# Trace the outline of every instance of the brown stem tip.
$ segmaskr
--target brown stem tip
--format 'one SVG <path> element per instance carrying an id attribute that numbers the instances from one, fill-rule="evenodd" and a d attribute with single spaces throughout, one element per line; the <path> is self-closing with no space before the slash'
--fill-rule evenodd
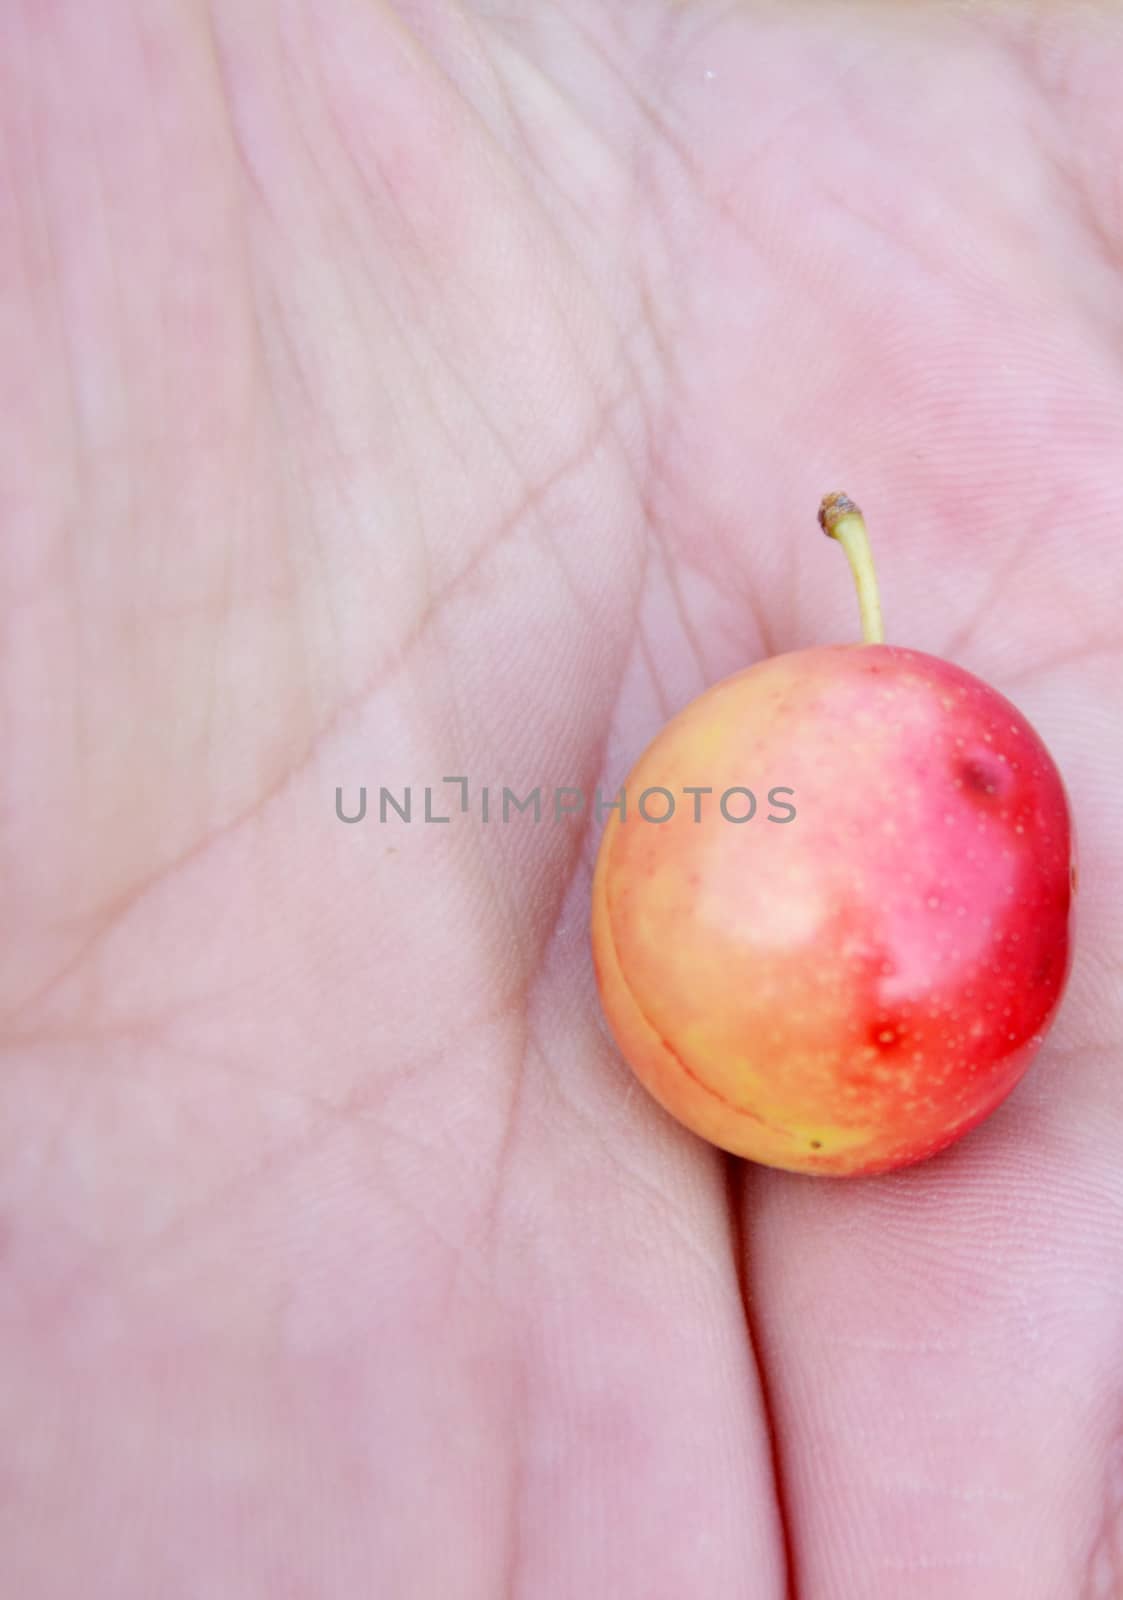
<path id="1" fill-rule="evenodd" d="M 836 492 L 825 495 L 819 508 L 818 517 L 820 526 L 828 536 L 834 537 L 836 524 L 843 516 L 850 515 L 862 516 L 859 507 L 844 492 Z"/>
<path id="2" fill-rule="evenodd" d="M 860 608 L 863 642 L 868 645 L 885 643 L 877 581 L 867 529 L 860 509 L 845 493 L 836 492 L 824 496 L 819 509 L 819 521 L 823 531 L 843 547 L 855 581 Z"/>

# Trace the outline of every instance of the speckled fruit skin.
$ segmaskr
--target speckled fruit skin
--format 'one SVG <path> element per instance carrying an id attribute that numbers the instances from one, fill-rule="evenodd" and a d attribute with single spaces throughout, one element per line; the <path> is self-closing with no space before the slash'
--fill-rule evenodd
<path id="1" fill-rule="evenodd" d="M 602 1006 L 621 1051 L 647 1089 L 681 1122 L 721 1147 L 768 1165 L 818 1174 L 873 1174 L 913 1163 L 952 1143 L 993 1111 L 1023 1075 L 1057 1009 L 1068 976 L 1076 866 L 1071 818 L 1061 777 L 1040 738 L 1011 702 L 966 671 L 925 653 L 886 645 L 837 645 L 774 656 L 712 687 L 669 722 L 640 759 L 626 782 L 627 814 L 609 813 L 592 886 L 592 945 Z M 670 821 L 655 824 L 637 815 L 639 794 L 655 785 L 673 791 L 677 804 Z M 754 791 L 757 813 L 741 825 L 722 818 L 719 797 L 734 785 Z M 767 792 L 779 785 L 793 790 L 794 820 L 773 823 Z M 707 786 L 698 823 L 685 786 Z M 741 815 L 749 803 L 741 796 L 729 799 L 730 814 Z M 652 796 L 647 811 L 661 816 L 666 798 Z"/>

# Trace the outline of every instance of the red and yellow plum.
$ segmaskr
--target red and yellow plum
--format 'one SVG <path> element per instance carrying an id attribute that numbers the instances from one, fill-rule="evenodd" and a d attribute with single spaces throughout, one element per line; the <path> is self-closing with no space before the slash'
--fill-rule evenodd
<path id="1" fill-rule="evenodd" d="M 768 1165 L 818 1174 L 872 1174 L 908 1165 L 949 1145 L 992 1112 L 1024 1074 L 1059 1006 L 1070 963 L 1070 920 L 1077 870 L 1065 788 L 1049 752 L 1026 718 L 996 690 L 947 660 L 880 642 L 880 618 L 860 513 L 843 497 L 829 498 L 823 525 L 846 545 L 858 584 L 866 643 L 810 648 L 770 658 L 712 687 L 668 722 L 626 780 L 624 813 L 612 812 L 601 842 L 591 899 L 593 955 L 603 1009 L 621 1051 L 645 1087 L 681 1122 L 718 1146 Z M 650 789 L 671 791 L 674 814 L 661 794 L 640 813 L 637 798 Z"/>

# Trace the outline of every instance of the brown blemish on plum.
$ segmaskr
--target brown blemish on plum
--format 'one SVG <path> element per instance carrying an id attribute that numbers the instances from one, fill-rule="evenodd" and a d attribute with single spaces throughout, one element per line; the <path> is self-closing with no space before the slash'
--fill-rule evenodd
<path id="1" fill-rule="evenodd" d="M 982 796 L 992 796 L 1000 793 L 1003 787 L 1003 775 L 1000 769 L 988 761 L 975 757 L 960 759 L 957 765 L 957 774 L 962 785 L 969 792 Z"/>

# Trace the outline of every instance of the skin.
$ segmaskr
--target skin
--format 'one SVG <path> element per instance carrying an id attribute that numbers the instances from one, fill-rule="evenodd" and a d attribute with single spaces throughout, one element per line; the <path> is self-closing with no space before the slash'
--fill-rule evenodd
<path id="1" fill-rule="evenodd" d="M 1057 1008 L 1069 965 L 1070 903 L 1075 864 L 1064 785 L 1039 737 L 1008 701 L 950 663 L 901 648 L 872 645 L 805 650 L 776 657 L 717 686 L 684 709 L 652 743 L 627 780 L 633 811 L 610 816 L 594 876 L 591 935 L 602 1002 L 625 1057 L 648 1088 L 678 1120 L 729 1151 L 793 1171 L 842 1174 L 892 1171 L 948 1146 L 993 1111 L 1025 1072 Z M 781 775 L 798 812 L 762 806 L 744 823 L 730 824 L 719 797 L 758 774 L 766 790 Z M 660 785 L 681 801 L 664 824 L 644 821 L 639 797 Z M 714 797 L 694 803 L 681 792 L 705 779 Z M 735 795 L 725 811 L 746 817 L 749 799 Z M 660 816 L 666 800 L 656 795 L 645 809 Z"/>
<path id="2" fill-rule="evenodd" d="M 1119 1586 L 1123 1314 L 1123 851 L 1120 300 L 1123 22 L 1116 9 L 931 6 L 405 5 L 7 0 L 0 8 L 0 694 L 5 729 L 0 818 L 0 1592 L 27 1600 L 378 1599 L 878 1599 L 1101 1600 Z M 589 820 L 485 827 L 444 788 L 449 825 L 339 824 L 336 785 L 567 784 L 614 791 L 649 737 L 705 687 L 759 659 L 852 635 L 853 596 L 818 534 L 783 537 L 836 482 L 872 506 L 889 635 L 960 663 L 1015 699 L 1046 740 L 1071 791 L 1081 847 L 1081 943 L 1063 1011 L 1035 1068 L 985 1126 L 940 1157 L 882 1179 L 812 1180 L 731 1162 L 666 1117 L 623 1066 L 599 1015 L 586 929 L 596 833 Z"/>

